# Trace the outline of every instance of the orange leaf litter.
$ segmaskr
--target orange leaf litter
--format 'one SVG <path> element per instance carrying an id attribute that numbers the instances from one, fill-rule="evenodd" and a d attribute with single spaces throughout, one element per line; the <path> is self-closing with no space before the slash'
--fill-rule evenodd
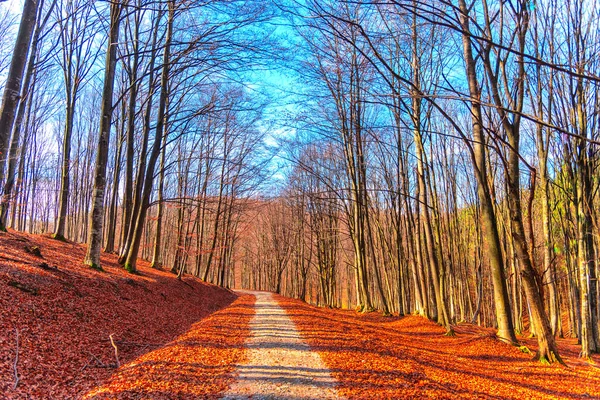
<path id="1" fill-rule="evenodd" d="M 500 342 L 494 338 L 493 331 L 466 324 L 456 326 L 457 337 L 445 337 L 444 329 L 432 322 L 418 316 L 394 317 L 382 317 L 375 313 L 359 315 L 351 311 L 328 310 L 316 308 L 299 301 L 278 297 L 279 304 L 286 310 L 312 349 L 318 352 L 339 383 L 339 393 L 349 399 L 555 399 L 600 398 L 600 368 L 577 359 L 577 347 L 574 340 L 559 340 L 559 346 L 568 367 L 557 365 L 550 366 L 531 361 L 531 355 L 525 354 L 517 348 Z M 526 345 L 533 347 L 534 340 L 526 340 Z"/>
<path id="2" fill-rule="evenodd" d="M 189 278 L 179 282 L 172 273 L 149 268 L 147 262 L 139 261 L 139 275 L 130 275 L 118 266 L 116 255 L 102 254 L 103 273 L 82 266 L 85 249 L 82 245 L 57 241 L 46 237 L 9 232 L 0 234 L 0 399 L 76 399 L 108 379 L 115 371 L 116 358 L 108 335 L 113 335 L 122 367 L 105 388 L 117 390 L 116 382 L 122 382 L 121 390 L 129 390 L 134 399 L 133 390 L 147 391 L 156 390 L 147 382 L 152 370 L 159 372 L 168 362 L 181 363 L 181 368 L 199 368 L 185 365 L 184 354 L 197 343 L 211 344 L 209 351 L 201 351 L 203 359 L 217 371 L 209 390 L 219 390 L 227 384 L 223 376 L 228 367 L 224 365 L 244 353 L 239 347 L 252 314 L 248 298 L 240 298 L 230 291 Z M 146 355 L 147 364 L 135 366 L 126 364 L 142 355 L 162 347 L 177 338 L 160 353 L 165 356 L 164 365 L 152 367 L 153 353 Z M 225 326 L 236 324 L 231 336 L 218 337 L 218 324 Z M 215 314 L 207 319 L 203 319 L 233 303 L 237 315 Z M 19 338 L 17 370 L 19 382 L 15 391 L 14 365 L 17 345 L 17 331 Z M 191 390 L 189 382 L 184 384 L 173 383 L 172 390 Z M 39 247 L 42 257 L 27 253 L 25 247 L 31 248 Z M 122 378 L 125 372 L 138 379 L 140 384 Z M 166 396 L 169 388 L 159 381 L 160 388 Z M 18 289 L 15 285 L 34 290 L 35 294 Z M 197 336 L 205 331 L 207 335 L 203 343 Z M 222 349 L 232 345 L 232 350 Z"/>
<path id="3" fill-rule="evenodd" d="M 206 399 L 219 398 L 219 394 L 228 388 L 235 378 L 232 374 L 236 364 L 244 360 L 244 342 L 249 333 L 249 322 L 254 313 L 254 296 L 246 295 L 236 300 L 231 306 L 214 314 L 193 326 L 192 329 L 165 347 L 146 354 L 118 370 L 105 385 L 95 389 L 86 395 L 83 399 L 194 399 L 201 398 Z"/>

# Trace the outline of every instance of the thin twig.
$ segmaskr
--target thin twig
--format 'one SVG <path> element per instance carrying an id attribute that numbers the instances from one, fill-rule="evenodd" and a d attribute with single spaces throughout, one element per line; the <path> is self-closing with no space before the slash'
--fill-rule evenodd
<path id="1" fill-rule="evenodd" d="M 90 352 L 88 352 L 96 361 L 99 366 L 102 367 L 106 367 L 106 365 L 96 356 Z"/>
<path id="2" fill-rule="evenodd" d="M 95 368 L 115 368 L 116 366 L 116 364 L 106 364 L 103 362 L 96 356 L 90 352 L 88 352 L 92 357 L 92 358 L 96 360 L 96 365 L 92 366 Z"/>
<path id="3" fill-rule="evenodd" d="M 18 369 L 19 349 L 19 332 L 17 328 L 15 328 L 16 340 L 16 351 L 14 363 L 13 365 L 15 382 L 13 388 L 13 390 L 17 388 L 19 382 Z"/>
<path id="4" fill-rule="evenodd" d="M 150 343 L 134 342 L 119 340 L 114 340 L 114 343 L 120 346 L 125 346 L 146 347 L 161 347 L 166 345 L 166 343 Z M 110 339 L 105 339 L 105 341 L 110 341 Z"/>
<path id="5" fill-rule="evenodd" d="M 118 349 L 113 339 L 113 334 L 111 334 L 110 336 L 109 334 L 110 341 L 114 349 L 116 361 L 116 365 L 118 369 L 120 367 L 120 363 L 118 355 Z"/>
<path id="6" fill-rule="evenodd" d="M 88 366 L 92 359 L 91 357 L 80 370 L 80 372 L 83 372 Z"/>

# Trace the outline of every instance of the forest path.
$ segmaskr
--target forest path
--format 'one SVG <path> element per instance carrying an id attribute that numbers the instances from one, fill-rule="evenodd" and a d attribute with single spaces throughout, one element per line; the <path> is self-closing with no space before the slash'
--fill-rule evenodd
<path id="1" fill-rule="evenodd" d="M 228 400 L 241 399 L 284 399 L 289 400 L 312 399 L 341 399 L 335 388 L 336 382 L 318 353 L 311 350 L 310 346 L 302 339 L 294 323 L 270 293 L 258 292 L 244 292 L 256 295 L 255 314 L 250 324 L 251 334 L 245 343 L 248 353 L 247 361 L 236 366 L 236 380 L 221 398 Z"/>

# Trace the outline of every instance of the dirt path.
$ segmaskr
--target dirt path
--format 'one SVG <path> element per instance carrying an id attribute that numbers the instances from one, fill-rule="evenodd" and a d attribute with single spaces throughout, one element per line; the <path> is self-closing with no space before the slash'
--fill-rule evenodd
<path id="1" fill-rule="evenodd" d="M 301 337 L 292 321 L 270 293 L 255 292 L 256 300 L 256 312 L 250 324 L 251 334 L 246 343 L 248 357 L 246 362 L 236 367 L 237 380 L 224 395 L 222 399 L 285 399 L 289 400 L 312 399 L 341 399 L 335 388 L 336 383 L 318 353 L 312 351 L 308 345 Z"/>

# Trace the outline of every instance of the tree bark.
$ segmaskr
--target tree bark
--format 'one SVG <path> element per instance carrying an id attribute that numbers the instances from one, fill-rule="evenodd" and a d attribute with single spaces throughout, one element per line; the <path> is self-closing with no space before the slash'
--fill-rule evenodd
<path id="1" fill-rule="evenodd" d="M 473 162 L 477 183 L 477 192 L 481 207 L 485 235 L 488 248 L 494 291 L 494 300 L 496 311 L 496 319 L 498 326 L 497 336 L 501 339 L 516 344 L 517 340 L 513 326 L 508 293 L 504 271 L 504 261 L 493 201 L 490 192 L 487 170 L 487 155 L 483 125 L 483 116 L 481 108 L 481 95 L 477 77 L 475 61 L 473 56 L 471 40 L 468 34 L 470 30 L 468 11 L 464 0 L 459 0 L 461 12 L 461 24 L 464 32 L 462 37 L 463 45 L 463 51 L 471 100 L 471 110 L 474 141 L 473 146 Z"/>
<path id="2" fill-rule="evenodd" d="M 125 179 L 123 209 L 122 242 L 126 243 L 130 227 L 132 223 L 133 207 L 133 183 L 135 132 L 135 123 L 138 87 L 139 83 L 137 82 L 138 78 L 139 54 L 139 25 L 136 19 L 134 30 L 132 53 L 133 62 L 128 73 L 130 85 L 129 88 L 128 114 L 127 119 Z M 153 72 L 151 71 L 149 87 L 149 106 L 152 102 L 151 97 L 153 81 Z M 140 180 L 137 184 L 141 184 Z M 145 158 L 145 152 L 143 154 Z"/>
<path id="3" fill-rule="evenodd" d="M 4 90 L 0 112 L 0 184 L 4 185 L 5 179 L 5 166 L 8 156 L 7 151 L 13 128 L 15 117 L 21 94 L 23 75 L 27 60 L 33 33 L 36 23 L 39 1 L 37 0 L 25 0 L 19 28 Z M 5 231 L 4 221 L 0 221 L 0 231 Z"/>
<path id="4" fill-rule="evenodd" d="M 134 234 L 135 223 L 135 219 L 138 213 L 141 202 L 143 184 L 146 170 L 146 164 L 148 141 L 151 130 L 151 120 L 155 87 L 155 66 L 158 50 L 158 40 L 160 23 L 164 14 L 162 5 L 157 12 L 153 29 L 152 43 L 149 64 L 148 87 L 148 97 L 146 100 L 146 107 L 144 115 L 143 132 L 139 154 L 138 170 L 136 176 L 136 184 L 133 186 L 133 154 L 127 155 L 127 163 L 132 162 L 128 168 L 126 165 L 126 178 L 131 180 L 130 184 L 126 183 L 130 190 L 124 194 L 130 196 L 131 200 L 125 199 L 123 206 L 123 225 L 121 233 L 121 238 L 122 246 L 119 259 L 119 263 L 124 264 L 130 249 Z M 135 118 L 135 112 L 132 112 L 130 103 L 129 110 L 129 116 L 128 125 L 131 118 Z M 130 125 L 128 131 L 128 135 L 133 135 L 134 131 Z M 133 143 L 133 136 L 129 138 Z M 127 153 L 131 151 L 128 147 Z M 126 204 L 131 201 L 131 205 Z"/>
<path id="5" fill-rule="evenodd" d="M 153 250 L 153 256 L 151 266 L 153 268 L 160 268 L 162 265 L 161 254 L 162 246 L 162 226 L 164 210 L 164 204 L 163 197 L 165 174 L 166 139 L 168 135 L 163 135 L 163 139 L 159 169 L 159 180 L 157 204 L 157 217 L 155 239 Z"/>
<path id="6" fill-rule="evenodd" d="M 42 28 L 42 24 L 37 23 L 29 52 L 29 57 L 25 77 L 22 86 L 16 117 L 12 129 L 12 136 L 8 160 L 7 170 L 5 179 L 0 207 L 0 230 L 7 226 L 8 218 L 8 212 L 13 195 L 12 193 L 15 182 L 15 177 L 19 156 L 19 147 L 21 139 L 21 134 L 28 128 L 22 126 L 26 109 L 30 108 L 33 85 L 30 83 L 35 72 L 35 62 L 38 55 L 37 49 L 40 35 Z M 42 8 L 43 0 L 39 6 L 38 14 Z M 2 158 L 0 152 L 0 159 Z M 13 210 L 15 209 L 13 204 Z"/>
<path id="7" fill-rule="evenodd" d="M 122 8 L 127 4 L 127 0 L 111 2 L 110 13 L 110 29 L 106 55 L 105 72 L 102 100 L 102 104 L 99 139 L 95 166 L 91 213 L 89 217 L 88 240 L 88 247 L 84 263 L 92 268 L 101 269 L 100 256 L 102 246 L 104 215 L 104 203 L 106 184 L 106 175 L 113 107 L 113 95 L 117 56 L 117 49 Z"/>
<path id="8" fill-rule="evenodd" d="M 125 262 L 124 267 L 129 272 L 134 273 L 137 271 L 136 264 L 148 207 L 154 179 L 154 169 L 160 153 L 162 142 L 162 137 L 167 134 L 165 131 L 166 121 L 168 114 L 169 77 L 170 73 L 170 55 L 173 32 L 173 25 L 175 13 L 175 7 L 174 0 L 169 0 L 168 5 L 169 10 L 168 13 L 167 32 L 164 48 L 160 96 L 159 100 L 157 122 L 153 146 L 147 166 L 143 187 L 143 192 L 140 201 L 139 211 L 137 212 L 133 234 Z"/>
<path id="9" fill-rule="evenodd" d="M 125 105 L 122 103 L 121 110 L 121 121 L 120 134 L 116 137 L 115 144 L 116 148 L 114 162 L 113 178 L 111 198 L 109 204 L 108 222 L 106 240 L 105 252 L 112 253 L 115 251 L 115 243 L 117 219 L 117 207 L 120 177 L 121 173 L 121 163 L 123 144 L 123 135 L 124 123 L 123 119 L 125 116 Z"/>

